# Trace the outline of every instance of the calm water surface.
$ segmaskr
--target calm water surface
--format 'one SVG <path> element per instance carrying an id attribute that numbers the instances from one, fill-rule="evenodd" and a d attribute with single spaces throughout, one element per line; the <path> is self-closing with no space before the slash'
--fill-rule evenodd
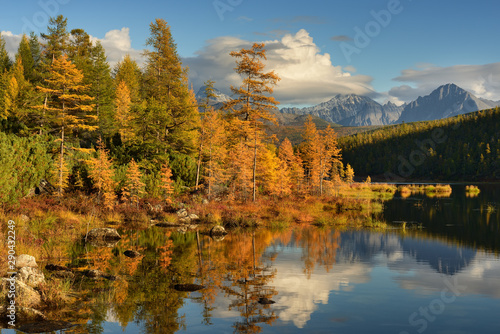
<path id="1" fill-rule="evenodd" d="M 284 231 L 262 230 L 234 233 L 219 241 L 194 233 L 171 232 L 157 227 L 144 231 L 122 231 L 127 236 L 113 248 L 87 248 L 75 245 L 73 265 L 86 263 L 111 273 L 119 274 L 123 279 L 113 282 L 88 283 L 89 299 L 78 309 L 61 317 L 79 325 L 66 333 L 388 333 L 500 333 L 500 209 L 499 186 L 480 186 L 482 193 L 476 198 L 466 198 L 463 185 L 455 185 L 452 198 L 430 198 L 420 195 L 404 199 L 398 196 L 386 204 L 383 218 L 396 226 L 384 233 L 367 231 L 342 231 L 330 228 L 298 227 Z M 176 291 L 175 284 L 194 283 L 204 285 L 205 289 L 195 292 Z M 136 249 L 146 255 L 136 261 L 121 256 L 126 249 Z M 402 221 L 408 222 L 406 230 L 399 227 Z"/>

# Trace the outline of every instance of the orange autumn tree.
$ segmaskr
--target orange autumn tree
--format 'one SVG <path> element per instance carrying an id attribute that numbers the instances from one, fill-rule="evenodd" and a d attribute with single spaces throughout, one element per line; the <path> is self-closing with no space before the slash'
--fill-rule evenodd
<path id="1" fill-rule="evenodd" d="M 251 49 L 243 49 L 231 52 L 230 56 L 237 58 L 235 71 L 243 77 L 243 84 L 238 88 L 231 86 L 231 90 L 238 98 L 234 99 L 227 103 L 225 107 L 229 109 L 236 122 L 240 122 L 241 135 L 245 141 L 245 145 L 252 147 L 253 151 L 252 176 L 252 197 L 254 202 L 256 198 L 256 182 L 258 147 L 259 142 L 263 134 L 262 126 L 264 121 L 274 121 L 274 117 L 270 113 L 271 110 L 277 109 L 276 105 L 280 103 L 271 96 L 267 96 L 273 93 L 273 88 L 281 78 L 273 71 L 269 72 L 264 72 L 265 65 L 262 60 L 267 60 L 266 55 L 265 44 L 254 43 Z"/>
<path id="2" fill-rule="evenodd" d="M 37 89 L 48 96 L 47 102 L 42 105 L 35 106 L 35 108 L 43 110 L 43 114 L 50 124 L 51 129 L 60 131 L 59 176 L 57 185 L 58 189 L 58 194 L 62 195 L 64 184 L 63 176 L 64 170 L 65 145 L 66 135 L 78 131 L 93 131 L 97 129 L 97 116 L 92 114 L 93 106 L 87 103 L 93 98 L 82 93 L 86 88 L 82 83 L 84 77 L 82 71 L 78 70 L 74 64 L 70 61 L 66 55 L 59 56 L 61 57 L 54 58 L 49 68 L 49 71 L 45 80 L 45 86 L 37 86 Z"/>
<path id="3" fill-rule="evenodd" d="M 320 136 L 315 124 L 312 119 L 312 115 L 309 115 L 304 125 L 304 130 L 303 135 L 304 142 L 302 146 L 302 153 L 306 175 L 307 184 L 310 192 L 315 193 L 320 186 L 321 164 L 321 145 L 322 145 Z"/>
<path id="4" fill-rule="evenodd" d="M 137 163 L 132 159 L 128 166 L 126 174 L 126 181 L 124 186 L 122 189 L 122 193 L 123 199 L 131 204 L 135 204 L 138 208 L 140 197 L 146 192 L 144 191 L 145 185 L 141 180 L 142 174 Z"/>
<path id="5" fill-rule="evenodd" d="M 279 148 L 278 158 L 279 158 L 281 163 L 280 168 L 284 174 L 288 176 L 288 181 L 290 182 L 289 187 L 290 187 L 292 192 L 300 192 L 302 181 L 303 183 L 304 171 L 302 165 L 302 161 L 299 157 L 294 154 L 292 145 L 289 139 L 285 138 L 281 144 Z M 282 179 L 284 180 L 280 180 L 280 186 L 285 188 L 289 185 L 286 185 L 286 179 Z"/>
<path id="6" fill-rule="evenodd" d="M 227 179 L 226 167 L 228 156 L 226 123 L 222 114 L 220 111 L 210 110 L 212 111 L 205 112 L 202 121 L 205 127 L 206 135 L 207 139 L 204 148 L 203 153 L 207 160 L 204 167 L 205 173 L 205 181 L 207 184 L 207 192 L 209 199 L 215 191 L 220 190 Z"/>
<path id="7" fill-rule="evenodd" d="M 172 179 L 172 172 L 168 164 L 168 162 L 165 162 L 162 166 L 160 173 L 160 189 L 162 189 L 166 202 L 171 202 L 171 198 L 173 194 L 174 190 L 174 182 Z"/>
<path id="8" fill-rule="evenodd" d="M 114 180 L 113 182 L 114 173 L 111 159 L 109 157 L 109 153 L 106 149 L 100 137 L 97 144 L 97 156 L 90 158 L 87 162 L 89 169 L 89 174 L 94 186 L 98 191 L 98 199 L 106 209 L 111 210 L 114 208 L 116 197 L 114 190 Z"/>

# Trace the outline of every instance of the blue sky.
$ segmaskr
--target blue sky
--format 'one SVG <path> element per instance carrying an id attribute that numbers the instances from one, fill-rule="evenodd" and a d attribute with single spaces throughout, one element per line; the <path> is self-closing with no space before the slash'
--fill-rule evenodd
<path id="1" fill-rule="evenodd" d="M 270 49 L 268 66 L 283 77 L 275 95 L 286 105 L 307 105 L 327 100 L 337 93 L 353 93 L 370 96 L 380 101 L 408 102 L 421 95 L 427 94 L 441 84 L 453 82 L 479 96 L 496 100 L 500 100 L 500 21 L 498 17 L 500 6 L 496 1 L 479 0 L 475 1 L 421 0 L 287 1 L 238 0 L 136 1 L 21 0 L 5 2 L 0 17 L 0 30 L 13 51 L 21 32 L 32 30 L 46 32 L 46 17 L 61 14 L 68 18 L 69 29 L 82 28 L 95 38 L 102 40 L 112 64 L 128 52 L 141 61 L 140 53 L 149 34 L 149 24 L 156 18 L 163 18 L 170 24 L 179 53 L 191 70 L 190 78 L 196 90 L 205 80 L 214 79 L 218 88 L 228 93 L 230 84 L 237 84 L 237 78 L 232 71 L 235 63 L 226 55 L 231 49 L 250 46 L 252 42 L 266 41 Z"/>

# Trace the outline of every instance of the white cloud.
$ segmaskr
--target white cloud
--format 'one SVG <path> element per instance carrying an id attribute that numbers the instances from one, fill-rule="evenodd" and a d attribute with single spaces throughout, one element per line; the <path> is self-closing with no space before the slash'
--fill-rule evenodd
<path id="1" fill-rule="evenodd" d="M 453 83 L 479 97 L 491 100 L 500 100 L 500 63 L 494 63 L 482 65 L 459 65 L 447 67 L 440 67 L 428 64 L 420 64 L 417 69 L 407 69 L 402 71 L 400 76 L 393 80 L 408 83 L 403 85 L 394 87 L 389 91 L 389 95 L 401 101 L 408 102 L 414 100 L 419 96 L 426 95 L 441 85 L 449 83 Z"/>
<path id="2" fill-rule="evenodd" d="M 345 70 L 340 66 L 334 66 L 328 53 L 322 53 L 307 31 L 303 29 L 294 34 L 286 34 L 279 40 L 273 40 L 265 41 L 267 53 L 266 71 L 274 70 L 281 78 L 274 95 L 281 104 L 315 104 L 326 101 L 337 94 L 348 94 L 373 95 L 374 91 L 371 85 L 372 78 L 364 75 L 353 75 Z M 234 72 L 235 60 L 228 54 L 232 51 L 238 51 L 242 48 L 249 48 L 253 43 L 249 41 L 234 37 L 219 37 L 208 41 L 204 48 L 196 52 L 197 56 L 184 59 L 184 63 L 190 67 L 190 79 L 196 88 L 202 86 L 204 81 L 211 79 L 216 81 L 216 87 L 229 94 L 230 85 L 239 86 L 242 78 Z"/>
<path id="3" fill-rule="evenodd" d="M 99 40 L 105 49 L 108 61 L 112 67 L 118 62 L 123 59 L 126 54 L 130 54 L 131 58 L 136 60 L 140 66 L 144 61 L 142 54 L 142 50 L 136 50 L 132 48 L 132 42 L 130 36 L 130 28 L 124 27 L 121 29 L 112 30 L 106 33 L 104 38 L 101 39 L 93 36 L 91 36 L 92 41 L 96 41 Z"/>
<path id="4" fill-rule="evenodd" d="M 17 52 L 20 43 L 22 38 L 22 34 L 16 35 L 15 35 L 10 31 L 1 31 L 1 36 L 4 41 L 5 41 L 6 45 L 5 47 L 11 59 L 14 59 L 15 55 Z"/>

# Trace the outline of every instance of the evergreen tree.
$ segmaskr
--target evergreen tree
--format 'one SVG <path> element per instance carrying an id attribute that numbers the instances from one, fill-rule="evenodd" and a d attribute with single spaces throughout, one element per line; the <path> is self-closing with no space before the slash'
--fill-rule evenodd
<path id="1" fill-rule="evenodd" d="M 130 92 L 130 97 L 131 103 L 135 104 L 140 102 L 140 90 L 141 72 L 139 67 L 136 61 L 131 59 L 130 55 L 126 54 L 122 61 L 118 62 L 114 70 L 114 78 L 117 85 L 121 82 L 124 82 L 127 86 Z"/>
<path id="2" fill-rule="evenodd" d="M 152 49 L 145 52 L 146 62 L 143 91 L 147 101 L 141 116 L 143 120 L 149 123 L 142 133 L 142 137 L 146 145 L 144 149 L 154 148 L 153 154 L 164 154 L 170 151 L 186 154 L 192 154 L 196 149 L 196 140 L 197 134 L 196 129 L 199 125 L 199 115 L 194 95 L 188 88 L 187 81 L 187 70 L 183 67 L 168 25 L 164 20 L 158 19 L 150 25 L 151 36 L 147 40 L 146 45 Z"/>
<path id="3" fill-rule="evenodd" d="M 33 81 L 34 75 L 35 61 L 31 49 L 30 42 L 27 36 L 23 34 L 16 56 L 16 62 L 20 59 L 23 66 L 23 72 L 25 80 Z"/>
<path id="4" fill-rule="evenodd" d="M 6 46 L 5 41 L 2 37 L 0 32 L 0 74 L 4 73 L 8 71 L 12 65 L 12 62 L 10 58 L 6 49 Z"/>
<path id="5" fill-rule="evenodd" d="M 49 20 L 49 25 L 47 28 L 47 33 L 42 33 L 41 36 L 45 42 L 42 53 L 43 61 L 47 65 L 51 64 L 53 60 L 60 58 L 64 54 L 68 52 L 69 42 L 69 34 L 67 30 L 67 20 L 64 16 L 60 15 L 56 17 L 51 17 Z"/>

